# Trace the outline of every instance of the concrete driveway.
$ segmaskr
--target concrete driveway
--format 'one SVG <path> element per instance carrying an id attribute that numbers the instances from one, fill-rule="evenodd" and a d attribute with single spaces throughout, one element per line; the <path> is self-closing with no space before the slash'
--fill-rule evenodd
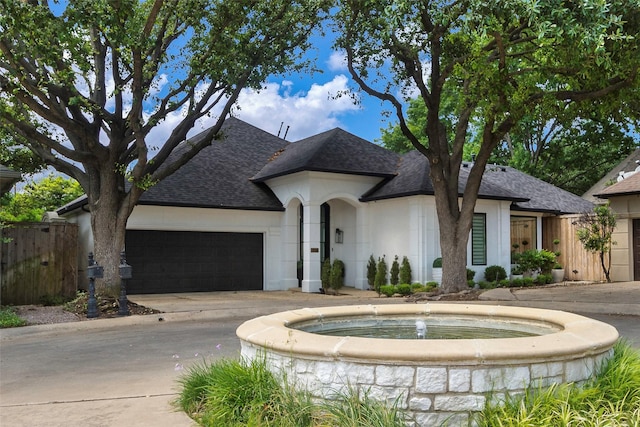
<path id="1" fill-rule="evenodd" d="M 347 290 L 347 295 L 333 297 L 316 294 L 305 294 L 295 291 L 269 292 L 225 292 L 205 294 L 139 295 L 130 297 L 133 302 L 165 311 L 161 314 L 112 319 L 101 319 L 65 324 L 36 326 L 0 330 L 0 426 L 189 426 L 194 424 L 185 414 L 175 411 L 170 403 L 176 396 L 179 378 L 191 365 L 222 357 L 237 357 L 240 345 L 235 335 L 235 328 L 248 318 L 294 308 L 334 305 L 403 303 L 402 299 L 378 298 L 374 292 Z M 572 311 L 602 320 L 615 326 L 624 338 L 640 349 L 640 282 L 578 286 L 556 286 L 542 289 L 496 290 L 483 294 L 483 304 L 520 305 Z"/>

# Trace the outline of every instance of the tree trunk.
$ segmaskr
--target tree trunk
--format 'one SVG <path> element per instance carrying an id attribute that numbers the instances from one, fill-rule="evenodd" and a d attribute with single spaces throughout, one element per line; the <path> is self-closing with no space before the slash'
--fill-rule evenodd
<path id="1" fill-rule="evenodd" d="M 96 292 L 101 295 L 118 296 L 120 287 L 119 267 L 121 250 L 124 250 L 126 228 L 127 220 L 132 210 L 126 207 L 124 193 L 119 189 L 122 184 L 122 177 L 112 172 L 113 168 L 106 167 L 101 172 L 101 181 L 100 190 L 95 199 L 90 198 L 89 203 L 91 214 L 91 221 L 94 243 L 94 254 L 96 262 L 104 268 L 104 278 L 96 282 Z"/>
<path id="2" fill-rule="evenodd" d="M 442 255 L 442 267 L 443 271 L 441 288 L 446 293 L 453 293 L 468 289 L 466 274 L 467 256 L 467 247 L 472 218 L 465 218 L 464 214 L 456 215 L 443 211 L 447 209 L 441 207 L 446 204 L 446 200 L 437 201 L 439 197 L 436 191 L 436 204 L 438 212 L 438 219 L 440 230 L 440 243 Z"/>

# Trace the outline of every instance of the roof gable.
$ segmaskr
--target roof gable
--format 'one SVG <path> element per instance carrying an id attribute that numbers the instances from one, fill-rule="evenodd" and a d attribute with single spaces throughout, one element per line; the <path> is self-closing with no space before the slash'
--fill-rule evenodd
<path id="1" fill-rule="evenodd" d="M 269 179 L 302 171 L 315 171 L 386 177 L 394 176 L 397 168 L 397 163 L 400 157 L 398 154 L 358 137 L 341 129 L 337 128 L 290 144 L 275 155 L 252 179 L 256 182 L 263 182 Z"/>
<path id="2" fill-rule="evenodd" d="M 617 196 L 640 194 L 640 173 L 636 172 L 626 178 L 625 178 L 606 188 L 599 193 L 594 195 L 597 197 L 602 198 L 609 198 Z"/>

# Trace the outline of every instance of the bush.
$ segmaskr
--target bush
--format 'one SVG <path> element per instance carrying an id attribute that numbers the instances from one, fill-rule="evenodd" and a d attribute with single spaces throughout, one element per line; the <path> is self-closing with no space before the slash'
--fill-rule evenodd
<path id="1" fill-rule="evenodd" d="M 379 294 L 384 295 L 388 297 L 392 297 L 396 292 L 396 286 L 392 285 L 382 285 L 379 290 Z"/>
<path id="2" fill-rule="evenodd" d="M 543 250 L 527 250 L 522 253 L 518 263 L 524 272 L 534 272 L 539 271 L 546 274 L 550 272 L 556 262 L 556 256 L 554 252 Z"/>
<path id="3" fill-rule="evenodd" d="M 475 285 L 475 281 L 473 280 L 467 280 L 467 283 L 469 287 L 473 288 Z"/>
<path id="4" fill-rule="evenodd" d="M 321 278 L 322 288 L 327 290 L 330 286 L 331 282 L 331 263 L 329 258 L 326 258 L 323 263 L 321 269 Z"/>
<path id="5" fill-rule="evenodd" d="M 397 285 L 399 282 L 399 275 L 400 269 L 398 260 L 398 256 L 396 255 L 392 263 L 392 265 L 390 271 L 390 283 L 393 285 Z"/>
<path id="6" fill-rule="evenodd" d="M 522 278 L 519 278 L 511 280 L 511 284 L 509 285 L 512 287 L 520 287 L 524 286 L 524 279 Z"/>
<path id="7" fill-rule="evenodd" d="M 435 289 L 439 286 L 437 282 L 433 281 L 432 281 L 425 283 L 425 289 L 426 291 L 430 291 Z"/>
<path id="8" fill-rule="evenodd" d="M 540 285 L 548 284 L 552 282 L 553 278 L 551 274 L 545 274 L 541 273 L 534 279 L 534 283 Z"/>
<path id="9" fill-rule="evenodd" d="M 370 289 L 375 289 L 375 283 L 376 271 L 377 267 L 376 266 L 376 262 L 373 256 L 374 255 L 370 255 L 367 265 L 367 278 L 368 284 Z"/>
<path id="10" fill-rule="evenodd" d="M 400 268 L 400 276 L 399 278 L 401 283 L 412 283 L 412 272 L 410 264 L 408 258 L 404 255 Z"/>
<path id="11" fill-rule="evenodd" d="M 375 290 L 380 294 L 380 289 L 382 286 L 387 284 L 387 266 L 384 255 L 380 258 L 378 260 L 374 285 Z"/>
<path id="12" fill-rule="evenodd" d="M 330 284 L 331 288 L 337 291 L 343 287 L 344 283 L 345 267 L 343 262 L 339 259 L 335 259 L 331 268 L 330 277 Z"/>
<path id="13" fill-rule="evenodd" d="M 435 268 L 442 268 L 442 258 L 440 257 L 441 258 L 436 258 L 433 262 L 432 267 Z"/>
<path id="14" fill-rule="evenodd" d="M 411 289 L 412 293 L 424 292 L 426 290 L 425 286 L 419 283 L 415 283 L 411 285 Z"/>
<path id="15" fill-rule="evenodd" d="M 396 291 L 403 296 L 407 296 L 411 294 L 412 292 L 411 285 L 409 284 L 404 283 L 396 286 Z"/>
<path id="16" fill-rule="evenodd" d="M 466 272 L 467 281 L 473 281 L 474 278 L 476 274 L 476 271 L 468 268 L 467 267 Z"/>
<path id="17" fill-rule="evenodd" d="M 501 266 L 496 265 L 492 265 L 485 269 L 485 280 L 492 282 L 499 282 L 507 277 L 505 269 Z"/>
<path id="18" fill-rule="evenodd" d="M 479 283 L 479 287 L 482 289 L 491 289 L 495 288 L 495 282 L 481 281 Z"/>
<path id="19" fill-rule="evenodd" d="M 508 279 L 504 279 L 499 281 L 499 287 L 509 287 L 510 285 L 510 280 Z"/>
<path id="20" fill-rule="evenodd" d="M 523 282 L 524 286 L 532 286 L 534 283 L 534 279 L 530 277 L 525 277 L 524 279 L 523 277 Z"/>
<path id="21" fill-rule="evenodd" d="M 0 328 L 5 328 L 18 327 L 26 325 L 26 321 L 17 315 L 14 308 L 4 306 L 6 307 L 0 307 Z"/>

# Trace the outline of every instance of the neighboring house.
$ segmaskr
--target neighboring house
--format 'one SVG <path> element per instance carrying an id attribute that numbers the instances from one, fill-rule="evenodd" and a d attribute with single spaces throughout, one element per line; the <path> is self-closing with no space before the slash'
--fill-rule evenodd
<path id="1" fill-rule="evenodd" d="M 604 202 L 604 200 L 596 196 L 611 185 L 617 182 L 619 178 L 620 178 L 633 173 L 640 166 L 640 149 L 636 149 L 596 183 L 581 197 L 595 204 L 600 204 Z"/>
<path id="2" fill-rule="evenodd" d="M 395 255 L 409 257 L 414 282 L 432 281 L 432 261 L 440 255 L 438 222 L 427 159 L 416 151 L 400 155 L 337 128 L 294 143 L 290 143 L 232 117 L 223 126 L 224 137 L 205 149 L 175 173 L 146 192 L 128 220 L 126 240 L 127 262 L 133 266 L 133 278 L 127 282 L 130 293 L 236 290 L 281 290 L 298 286 L 297 265 L 303 265 L 302 291 L 317 292 L 321 286 L 320 275 L 321 259 L 341 259 L 346 265 L 345 284 L 361 289 L 367 289 L 366 265 L 370 256 L 385 256 L 389 267 Z M 481 185 L 468 251 L 468 267 L 477 271 L 476 280 L 482 279 L 484 270 L 488 265 L 501 265 L 509 272 L 511 252 L 517 242 L 519 250 L 542 247 L 542 217 L 590 211 L 593 205 L 579 197 L 509 167 L 488 165 Z M 60 209 L 58 213 L 79 224 L 84 248 L 83 261 L 92 245 L 89 217 L 84 197 Z M 464 163 L 460 176 L 460 193 L 464 189 L 470 165 Z"/>
<path id="3" fill-rule="evenodd" d="M 616 228 L 612 239 L 616 244 L 612 246 L 611 275 L 611 280 L 616 281 L 623 281 L 640 280 L 640 174 L 636 162 L 628 164 L 629 169 L 621 169 L 616 183 L 607 187 L 594 195 L 603 201 L 608 200 L 612 210 L 616 215 Z"/>
<path id="4" fill-rule="evenodd" d="M 21 179 L 21 174 L 5 166 L 0 164 L 0 196 L 10 191 L 15 184 Z"/>

